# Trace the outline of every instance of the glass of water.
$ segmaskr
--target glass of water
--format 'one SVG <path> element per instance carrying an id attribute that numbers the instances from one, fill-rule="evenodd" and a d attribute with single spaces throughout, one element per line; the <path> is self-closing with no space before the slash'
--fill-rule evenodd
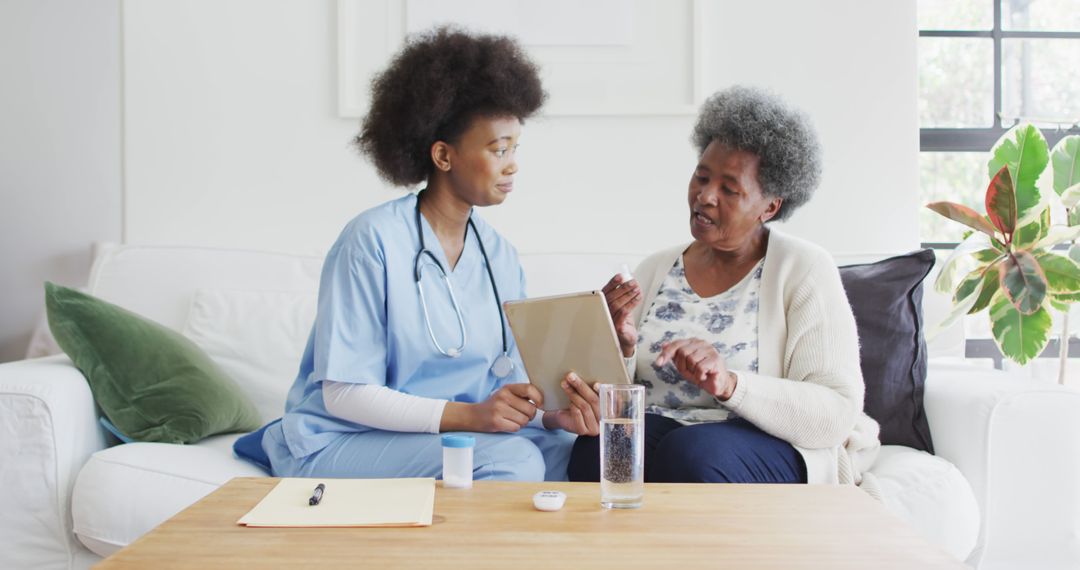
<path id="1" fill-rule="evenodd" d="M 600 443 L 601 506 L 605 508 L 637 508 L 641 506 L 644 492 L 644 386 L 633 384 L 601 384 L 599 393 L 601 418 Z"/>

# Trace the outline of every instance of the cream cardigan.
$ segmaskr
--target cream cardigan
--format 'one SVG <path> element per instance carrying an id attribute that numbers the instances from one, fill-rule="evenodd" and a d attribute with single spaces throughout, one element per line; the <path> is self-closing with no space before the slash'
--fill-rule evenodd
<path id="1" fill-rule="evenodd" d="M 864 386 L 861 371 L 856 325 L 833 258 L 822 248 L 771 228 L 761 282 L 758 322 L 758 372 L 735 371 L 739 378 L 733 395 L 724 405 L 769 434 L 791 443 L 805 459 L 809 483 L 859 484 L 874 496 L 879 496 L 873 477 L 863 477 L 880 449 L 878 424 L 863 412 Z M 653 303 L 668 272 L 689 243 L 650 255 L 638 267 L 635 273 L 645 300 L 632 315 L 639 328 L 642 316 Z M 627 361 L 630 372 L 636 371 L 636 355 Z"/>

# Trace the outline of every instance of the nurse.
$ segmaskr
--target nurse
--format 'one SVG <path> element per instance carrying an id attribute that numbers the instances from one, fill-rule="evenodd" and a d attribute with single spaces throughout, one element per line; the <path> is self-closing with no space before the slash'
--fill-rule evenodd
<path id="1" fill-rule="evenodd" d="M 387 181 L 403 187 L 424 185 L 423 189 L 365 211 L 348 223 L 328 253 L 321 275 L 317 316 L 282 418 L 265 429 L 261 442 L 275 476 L 374 478 L 441 475 L 441 432 L 475 432 L 475 479 L 564 480 L 574 434 L 597 434 L 596 393 L 575 377 L 569 377 L 565 388 L 575 405 L 547 415 L 537 409 L 543 396 L 527 379 L 500 303 L 525 297 L 525 279 L 514 247 L 476 214 L 476 208 L 501 204 L 513 192 L 522 122 L 537 111 L 546 97 L 535 66 L 512 39 L 441 28 L 411 40 L 372 84 L 371 108 L 355 141 Z"/>

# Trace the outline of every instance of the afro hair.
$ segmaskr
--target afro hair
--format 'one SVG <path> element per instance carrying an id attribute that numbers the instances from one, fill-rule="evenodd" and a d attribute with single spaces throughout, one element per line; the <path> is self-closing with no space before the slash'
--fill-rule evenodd
<path id="1" fill-rule="evenodd" d="M 397 186 L 415 185 L 427 180 L 433 169 L 430 153 L 431 145 L 440 140 L 453 143 L 468 129 L 471 120 L 478 116 L 513 116 L 523 121 L 539 109 L 546 98 L 536 67 L 515 40 L 504 36 L 471 34 L 451 27 L 441 27 L 412 38 L 386 69 L 373 79 L 370 109 L 354 142 L 374 163 L 381 177 Z"/>

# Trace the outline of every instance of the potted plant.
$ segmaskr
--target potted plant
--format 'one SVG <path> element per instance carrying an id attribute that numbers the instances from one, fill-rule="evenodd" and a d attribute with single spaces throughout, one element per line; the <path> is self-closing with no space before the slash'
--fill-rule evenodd
<path id="1" fill-rule="evenodd" d="M 971 230 L 944 263 L 935 284 L 937 291 L 953 294 L 954 309 L 940 327 L 946 327 L 963 315 L 988 310 L 995 343 L 1004 356 L 1022 365 L 1041 354 L 1049 341 L 1052 324 L 1051 310 L 1062 312 L 1060 383 L 1064 382 L 1068 343 L 1068 313 L 1070 306 L 1080 298 L 1080 220 L 1080 136 L 1064 137 L 1050 152 L 1044 136 L 1034 125 L 1024 124 L 1011 129 L 994 146 L 988 165 L 990 181 L 985 193 L 985 216 L 964 205 L 951 202 L 934 202 L 926 206 L 935 212 L 967 226 Z M 1053 174 L 1051 179 L 1040 180 L 1044 172 Z"/>

